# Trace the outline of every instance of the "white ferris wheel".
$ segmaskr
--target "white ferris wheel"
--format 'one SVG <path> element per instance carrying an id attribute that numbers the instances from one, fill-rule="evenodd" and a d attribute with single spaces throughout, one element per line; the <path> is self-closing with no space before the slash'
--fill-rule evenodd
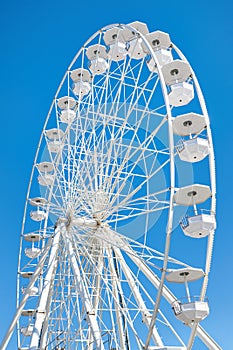
<path id="1" fill-rule="evenodd" d="M 22 228 L 17 281 L 17 310 L 0 348 L 5 350 L 16 326 L 19 350 L 63 350 L 127 350 L 146 349 L 151 350 L 222 349 L 199 323 L 209 315 L 209 305 L 206 295 L 215 229 L 215 164 L 209 119 L 203 96 L 195 74 L 187 60 L 178 48 L 172 43 L 168 34 L 160 31 L 149 32 L 146 24 L 137 21 L 127 25 L 115 24 L 101 29 L 88 40 L 79 51 L 66 71 L 50 108 L 41 136 L 35 159 L 28 190 Z"/>

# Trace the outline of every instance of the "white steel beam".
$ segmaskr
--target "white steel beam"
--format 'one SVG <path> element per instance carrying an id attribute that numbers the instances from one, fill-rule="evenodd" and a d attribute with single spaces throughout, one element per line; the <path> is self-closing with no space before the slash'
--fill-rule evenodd
<path id="1" fill-rule="evenodd" d="M 116 256 L 120 262 L 121 267 L 124 274 L 131 289 L 139 308 L 142 314 L 143 319 L 145 323 L 148 328 L 150 327 L 150 320 L 148 319 L 149 313 L 138 288 L 132 275 L 132 273 L 130 269 L 126 263 L 119 249 L 117 248 L 113 248 Z M 162 347 L 163 343 L 159 334 L 155 326 L 154 326 L 152 330 L 152 336 L 154 340 L 157 345 Z"/>
<path id="2" fill-rule="evenodd" d="M 101 332 L 97 321 L 96 312 L 93 312 L 93 307 L 91 304 L 90 297 L 87 289 L 81 276 L 80 271 L 72 244 L 71 239 L 68 232 L 64 230 L 64 239 L 66 242 L 67 248 L 70 258 L 71 264 L 76 282 L 79 289 L 82 300 L 87 316 L 89 320 L 90 327 L 94 341 L 96 346 L 96 350 L 104 350 L 104 347 L 101 335 Z"/>
<path id="3" fill-rule="evenodd" d="M 39 347 L 39 343 L 42 329 L 43 325 L 46 315 L 46 307 L 51 286 L 53 283 L 55 269 L 57 265 L 57 255 L 58 251 L 61 232 L 59 224 L 55 230 L 55 234 L 51 249 L 47 270 L 47 273 L 44 280 L 42 291 L 40 297 L 39 305 L 36 314 L 35 323 L 31 339 L 30 346 L 29 350 L 37 350 Z"/>
<path id="4" fill-rule="evenodd" d="M 119 305 L 120 305 L 119 294 L 117 287 L 117 281 L 119 278 L 115 269 L 114 266 L 112 254 L 112 249 L 111 251 L 109 247 L 108 249 L 107 247 L 106 252 L 108 256 L 109 270 L 110 268 L 112 279 L 112 285 L 113 289 L 112 291 L 114 296 L 114 300 L 116 312 L 117 323 L 119 335 L 121 350 L 126 350 L 126 342 L 125 331 L 122 322 L 122 314 Z"/>

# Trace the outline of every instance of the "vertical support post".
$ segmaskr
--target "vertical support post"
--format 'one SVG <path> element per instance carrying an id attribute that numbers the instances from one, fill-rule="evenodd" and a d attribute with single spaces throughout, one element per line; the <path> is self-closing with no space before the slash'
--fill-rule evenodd
<path id="1" fill-rule="evenodd" d="M 185 275 L 184 281 L 187 295 L 188 301 L 189 302 L 191 302 L 190 294 L 187 280 L 186 276 Z"/>
<path id="2" fill-rule="evenodd" d="M 79 267 L 76 259 L 74 250 L 72 244 L 71 239 L 68 232 L 64 230 L 64 239 L 66 242 L 67 250 L 70 257 L 71 264 L 76 282 L 78 287 L 80 291 L 80 295 L 82 299 L 83 305 L 85 309 L 87 316 L 89 320 L 90 328 L 91 329 L 93 338 L 96 345 L 96 350 L 104 350 L 104 347 L 101 334 L 98 323 L 96 317 L 96 315 L 91 304 L 90 297 L 87 289 L 81 276 Z"/>
<path id="3" fill-rule="evenodd" d="M 106 251 L 107 251 L 109 266 L 112 276 L 112 284 L 113 290 L 112 290 L 114 297 L 114 301 L 115 305 L 117 322 L 119 334 L 120 342 L 120 346 L 122 350 L 126 350 L 126 342 L 125 331 L 122 322 L 122 317 L 121 312 L 119 307 L 120 303 L 119 298 L 119 293 L 117 287 L 117 282 L 116 282 L 118 279 L 117 273 L 114 267 L 113 258 L 109 247 Z"/>
<path id="4" fill-rule="evenodd" d="M 48 265 L 47 273 L 43 283 L 43 287 L 40 298 L 39 305 L 37 310 L 34 328 L 31 339 L 30 346 L 30 350 L 37 350 L 39 347 L 39 343 L 42 329 L 46 314 L 46 306 L 48 299 L 50 289 L 53 282 L 55 269 L 57 264 L 57 255 L 58 251 L 61 232 L 60 223 L 55 230 L 55 234 L 51 249 Z"/>

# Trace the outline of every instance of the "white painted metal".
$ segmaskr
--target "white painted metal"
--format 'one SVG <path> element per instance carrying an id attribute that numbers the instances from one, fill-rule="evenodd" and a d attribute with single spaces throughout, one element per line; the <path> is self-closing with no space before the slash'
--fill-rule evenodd
<path id="1" fill-rule="evenodd" d="M 46 213 L 45 211 L 41 210 L 37 209 L 39 210 L 33 211 L 31 211 L 30 214 L 31 219 L 35 221 L 41 221 L 45 219 L 47 214 Z"/>
<path id="2" fill-rule="evenodd" d="M 75 111 L 71 109 L 65 109 L 63 110 L 62 110 L 60 114 L 60 118 L 61 122 L 69 124 L 70 123 L 73 121 L 76 115 Z"/>
<path id="3" fill-rule="evenodd" d="M 195 134 L 199 133 L 206 128 L 207 124 L 206 125 L 206 120 L 204 116 L 196 113 L 187 113 L 178 116 L 173 119 L 173 129 L 175 134 L 182 136 L 186 136 L 191 134 Z"/>
<path id="4" fill-rule="evenodd" d="M 200 238 L 205 237 L 212 233 L 213 233 L 216 228 L 216 220 L 214 215 L 212 214 L 198 214 L 200 215 L 189 216 L 185 218 L 181 221 L 181 227 L 185 234 L 185 235 L 196 238 Z"/>
<path id="5" fill-rule="evenodd" d="M 34 247 L 30 248 L 25 248 L 25 255 L 30 258 L 32 259 L 38 257 L 41 253 L 41 252 L 40 248 L 37 248 Z"/>
<path id="6" fill-rule="evenodd" d="M 172 61 L 172 54 L 170 50 L 161 49 L 156 51 L 155 52 L 155 56 L 157 57 L 160 67 L 161 67 L 168 63 Z M 147 63 L 147 65 L 149 69 L 151 72 L 155 72 L 157 71 L 156 64 L 153 59 L 152 56 Z"/>
<path id="7" fill-rule="evenodd" d="M 53 163 L 49 162 L 42 162 L 38 164 L 37 165 L 38 170 L 42 173 L 45 173 L 52 172 L 54 169 Z"/>
<path id="8" fill-rule="evenodd" d="M 83 305 L 85 308 L 86 313 L 89 320 L 91 330 L 93 338 L 94 338 L 95 345 L 97 350 L 104 350 L 104 347 L 100 330 L 97 321 L 96 316 L 94 311 L 93 313 L 93 305 L 91 305 L 90 301 L 90 297 L 87 289 L 82 280 L 80 273 L 80 269 L 77 263 L 71 240 L 67 231 L 63 230 L 63 235 L 64 237 L 67 241 L 67 250 L 68 250 L 71 262 L 78 288 L 81 297 L 83 302 Z"/>
<path id="9" fill-rule="evenodd" d="M 72 88 L 73 91 L 75 95 L 79 96 L 83 96 L 89 93 L 89 92 L 91 88 L 89 83 L 87 82 L 81 81 L 79 81 L 75 83 L 74 84 Z"/>
<path id="10" fill-rule="evenodd" d="M 162 67 L 162 72 L 164 79 L 165 83 L 170 86 L 179 83 L 184 83 L 189 78 L 191 74 L 191 70 L 190 65 L 186 62 L 179 60 L 175 60 L 167 64 Z"/>
<path id="11" fill-rule="evenodd" d="M 47 137 L 51 140 L 59 140 L 63 138 L 64 136 L 64 132 L 60 129 L 54 128 L 52 129 L 46 130 L 46 132 L 45 132 Z"/>
<path id="12" fill-rule="evenodd" d="M 37 233 L 30 233 L 26 234 L 23 236 L 24 240 L 28 241 L 29 242 L 37 242 L 41 240 L 41 235 Z"/>
<path id="13" fill-rule="evenodd" d="M 186 206 L 190 206 L 196 204 L 202 203 L 208 199 L 211 195 L 211 191 L 209 187 L 210 186 L 196 184 L 194 185 L 186 186 L 178 189 L 175 194 L 174 196 L 174 200 L 177 204 Z"/>
<path id="14" fill-rule="evenodd" d="M 170 282 L 180 283 L 184 283 L 185 281 L 189 282 L 198 280 L 199 279 L 204 277 L 204 273 L 202 269 L 188 268 L 183 268 L 174 270 L 168 272 L 166 276 L 166 280 Z"/>
<path id="15" fill-rule="evenodd" d="M 184 161 L 191 162 L 197 162 L 203 160 L 209 153 L 209 145 L 208 140 L 199 137 L 188 140 L 183 140 L 177 147 L 180 159 Z"/>
<path id="16" fill-rule="evenodd" d="M 73 109 L 75 107 L 76 103 L 75 99 L 69 96 L 64 96 L 60 98 L 59 98 L 57 102 L 58 107 L 62 110 Z"/>
<path id="17" fill-rule="evenodd" d="M 39 197 L 35 197 L 37 198 L 31 198 L 29 201 L 30 205 L 35 206 L 42 206 L 46 204 L 47 204 L 47 200 L 45 198 Z"/>
<path id="18" fill-rule="evenodd" d="M 51 286 L 54 282 L 53 278 L 54 278 L 55 269 L 57 264 L 56 257 L 58 253 L 59 247 L 59 242 L 61 233 L 60 230 L 60 226 L 58 226 L 55 231 L 55 234 L 51 249 L 48 265 L 48 268 L 46 276 L 43 283 L 43 287 L 41 292 L 40 299 L 35 319 L 35 322 L 32 334 L 30 345 L 30 350 L 37 350 L 39 346 L 39 342 L 44 320 L 46 315 L 45 312 L 47 302 L 49 293 Z"/>
<path id="19" fill-rule="evenodd" d="M 52 174 L 42 174 L 44 175 L 39 175 L 37 179 L 39 184 L 42 186 L 52 186 L 52 185 L 54 182 L 55 176 Z"/>
<path id="20" fill-rule="evenodd" d="M 166 273 L 173 280 L 179 280 L 181 273 L 186 273 L 185 282 L 203 277 L 204 284 L 199 280 L 201 292 L 200 303 L 204 302 L 210 267 L 213 233 L 209 235 L 206 268 L 195 269 L 169 256 L 171 239 L 176 239 L 172 233 L 175 226 L 174 213 L 178 205 L 193 206 L 196 214 L 203 203 L 215 215 L 215 187 L 213 149 L 208 117 L 203 98 L 194 73 L 185 58 L 177 51 L 180 59 L 173 61 L 173 47 L 167 34 L 158 31 L 148 34 L 148 27 L 140 22 L 134 22 L 129 25 L 114 25 L 104 28 L 90 38 L 74 58 L 59 86 L 45 124 L 36 156 L 27 198 L 35 198 L 31 186 L 36 175 L 41 186 L 42 198 L 46 199 L 46 216 L 44 221 L 32 223 L 38 227 L 30 229 L 28 208 L 26 204 L 22 233 L 21 257 L 19 262 L 20 270 L 24 271 L 25 261 L 22 253 L 26 244 L 27 249 L 42 249 L 51 233 L 48 223 L 59 220 L 56 232 L 62 231 L 62 242 L 58 250 L 52 249 L 49 261 L 44 261 L 43 271 L 37 283 L 38 293 L 32 298 L 39 302 L 39 312 L 36 316 L 35 331 L 30 341 L 30 348 L 37 349 L 40 341 L 40 349 L 58 347 L 81 349 L 104 349 L 106 343 L 110 348 L 123 349 L 191 349 L 196 334 L 209 349 L 221 349 L 198 324 L 200 317 L 194 317 L 189 342 L 185 345 L 181 335 L 176 329 L 176 321 L 172 311 L 166 319 L 161 309 L 161 297 L 168 301 L 170 307 L 179 297 L 165 286 Z M 174 164 L 177 151 L 174 145 L 174 137 L 197 134 L 203 131 L 209 144 L 209 152 L 211 185 L 192 185 L 178 188 Z M 159 225 L 165 243 L 161 254 L 155 249 L 158 238 L 153 239 L 152 228 L 160 217 L 154 218 L 160 212 L 167 218 L 164 227 Z M 187 103 L 194 97 L 194 84 L 197 92 L 203 115 L 191 113 Z M 54 141 L 61 141 L 48 134 L 48 126 L 53 126 L 62 137 L 62 151 L 53 152 Z M 180 345 L 174 346 L 160 336 L 163 322 Z M 170 105 L 187 107 L 186 113 L 175 117 Z M 27 260 L 27 278 L 31 278 L 36 264 Z M 19 346 L 29 348 L 27 343 L 18 334 Z M 38 232 L 38 240 L 27 236 L 30 231 Z M 150 58 L 149 71 L 144 58 L 147 53 Z M 22 290 L 22 273 L 18 283 L 18 291 Z M 168 183 L 161 178 L 155 177 L 164 173 Z M 46 155 L 42 152 L 43 146 L 50 150 Z M 65 90 L 72 96 L 62 96 Z M 166 134 L 166 139 L 160 140 L 161 134 Z M 144 324 L 139 323 L 142 313 Z M 32 242 L 32 248 L 28 248 L 28 242 Z M 156 245 L 149 248 L 149 242 Z M 184 253 L 180 260 L 186 260 Z M 150 286 L 144 284 L 145 278 Z M 171 273 L 171 265 L 175 272 Z M 198 310 L 193 308 L 195 315 Z"/>
<path id="21" fill-rule="evenodd" d="M 100 57 L 106 59 L 107 57 L 107 51 L 105 46 L 104 45 L 96 44 L 95 45 L 89 46 L 87 49 L 86 54 L 89 60 L 94 60 L 98 57 Z"/>
<path id="22" fill-rule="evenodd" d="M 186 105 L 194 98 L 194 92 L 193 85 L 189 83 L 185 82 L 180 82 L 182 83 L 176 83 L 172 85 L 171 86 L 171 90 L 169 93 L 169 103 L 173 106 L 178 107 Z"/>
<path id="23" fill-rule="evenodd" d="M 128 281 L 130 287 L 134 295 L 138 305 L 138 307 L 142 315 L 142 319 L 145 323 L 147 326 L 149 328 L 152 315 L 149 313 L 140 293 L 138 289 L 134 279 L 132 276 L 131 272 L 124 259 L 119 249 L 115 248 L 114 250 L 116 255 L 120 261 L 121 267 L 122 265 L 122 270 L 124 273 Z M 163 343 L 161 338 L 156 328 L 153 326 L 152 332 L 152 336 L 158 346 L 163 346 Z"/>
<path id="24" fill-rule="evenodd" d="M 96 74 L 101 74 L 105 73 L 108 68 L 109 68 L 109 64 L 108 63 L 105 59 L 101 57 L 98 57 L 90 61 L 89 68 L 91 72 L 95 75 Z"/>
<path id="25" fill-rule="evenodd" d="M 80 81 L 86 82 L 90 82 L 91 80 L 91 76 L 90 72 L 87 69 L 79 68 L 78 69 L 72 70 L 70 76 L 74 83 L 76 83 Z"/>
<path id="26" fill-rule="evenodd" d="M 179 302 L 177 301 L 173 303 L 173 305 L 175 316 L 185 324 L 188 325 L 194 322 L 199 322 L 201 321 L 208 316 L 209 312 L 209 307 L 207 302 L 203 301 L 197 301 Z"/>
<path id="27" fill-rule="evenodd" d="M 155 51 L 163 49 L 167 49 L 166 50 L 171 46 L 171 42 L 169 34 L 161 31 L 154 31 L 156 32 L 151 32 L 145 35 L 145 37 L 147 41 L 150 45 L 154 51 Z M 149 53 L 150 52 L 146 46 L 147 45 L 143 45 L 143 46 L 145 49 L 145 51 Z"/>

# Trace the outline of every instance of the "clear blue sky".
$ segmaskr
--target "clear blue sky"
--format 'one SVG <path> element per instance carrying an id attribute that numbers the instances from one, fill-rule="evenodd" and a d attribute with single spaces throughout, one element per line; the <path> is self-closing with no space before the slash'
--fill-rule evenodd
<path id="1" fill-rule="evenodd" d="M 38 141 L 47 112 L 59 83 L 69 63 L 77 51 L 93 32 L 108 24 L 115 23 L 127 23 L 137 19 L 146 22 L 151 30 L 159 29 L 170 33 L 172 40 L 180 47 L 191 63 L 198 77 L 205 96 L 210 116 L 216 153 L 217 173 L 217 214 L 218 224 L 208 294 L 211 306 L 211 315 L 205 322 L 205 326 L 225 350 L 233 349 L 232 317 L 233 311 L 233 285 L 232 278 L 233 256 L 232 252 L 233 242 L 232 224 L 233 210 L 233 154 L 232 147 L 233 117 L 232 113 L 233 87 L 232 63 L 233 59 L 233 6 L 231 0 L 215 1 L 162 1 L 148 0 L 88 1 L 75 0 L 59 1 L 48 0 L 34 1 L 17 0 L 0 1 L 0 21 L 1 37 L 0 73 L 1 163 L 0 181 L 1 191 L 0 211 L 1 219 L 0 248 L 0 336 L 1 339 L 13 315 L 15 306 L 17 264 L 20 232 L 27 186 Z M 16 347 L 13 339 L 9 349 L 14 350 Z"/>

